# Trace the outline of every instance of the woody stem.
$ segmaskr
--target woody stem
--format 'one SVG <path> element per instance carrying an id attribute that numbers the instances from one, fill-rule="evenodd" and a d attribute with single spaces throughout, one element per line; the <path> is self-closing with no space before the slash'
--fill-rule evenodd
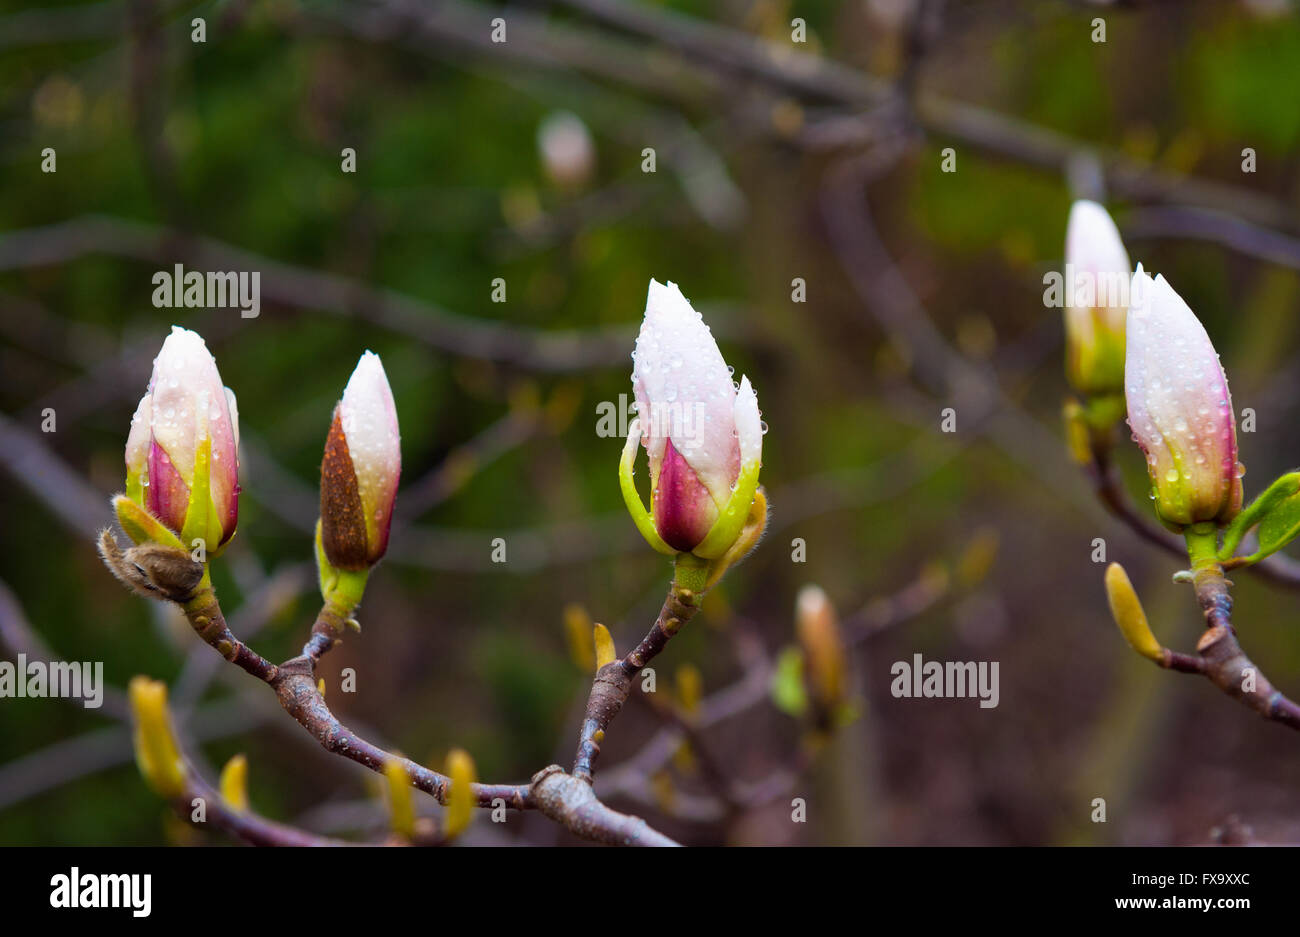
<path id="1" fill-rule="evenodd" d="M 1232 600 L 1222 566 L 1215 557 L 1216 535 L 1212 525 L 1195 525 L 1185 531 L 1189 557 L 1192 562 L 1195 594 L 1208 626 L 1197 643 L 1197 656 L 1176 653 L 1165 649 L 1161 665 L 1171 669 L 1202 674 L 1222 691 L 1255 711 L 1263 717 L 1300 731 L 1300 706 L 1275 689 L 1267 678 L 1246 655 L 1239 643 L 1231 620 Z"/>
<path id="2" fill-rule="evenodd" d="M 624 657 L 604 666 L 597 671 L 587 703 L 572 773 L 574 777 L 590 782 L 605 733 L 630 695 L 633 680 L 648 663 L 663 650 L 673 635 L 697 613 L 708 577 L 709 564 L 690 554 L 680 554 L 677 559 L 674 579 L 655 623 L 638 645 Z"/>

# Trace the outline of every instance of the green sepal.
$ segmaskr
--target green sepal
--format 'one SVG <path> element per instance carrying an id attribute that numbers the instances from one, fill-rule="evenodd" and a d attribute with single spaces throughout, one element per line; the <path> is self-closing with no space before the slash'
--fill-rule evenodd
<path id="1" fill-rule="evenodd" d="M 211 437 L 205 435 L 197 446 L 190 488 L 190 496 L 181 533 L 181 539 L 189 550 L 197 539 L 203 540 L 205 553 L 209 556 L 217 555 L 223 532 L 210 491 L 211 451 Z"/>
<path id="2" fill-rule="evenodd" d="M 640 441 L 639 424 L 634 420 L 631 424 L 619 464 L 619 475 L 620 487 L 627 509 L 639 531 L 652 548 L 661 553 L 670 556 L 676 556 L 679 552 L 668 545 L 658 533 L 651 516 L 645 507 L 637 490 L 633 479 L 634 465 Z"/>
<path id="3" fill-rule="evenodd" d="M 1240 560 L 1238 565 L 1253 564 L 1282 548 L 1300 533 L 1300 472 L 1289 472 L 1279 477 L 1232 521 L 1225 530 L 1222 545 L 1218 551 L 1218 557 L 1222 562 L 1231 559 L 1247 533 L 1254 527 L 1259 527 L 1259 551 Z"/>
<path id="4" fill-rule="evenodd" d="M 329 564 L 324 550 L 322 536 L 322 523 L 319 517 L 316 525 L 314 539 L 316 563 L 318 574 L 319 589 L 323 600 L 327 601 L 337 579 L 337 571 Z"/>
<path id="5" fill-rule="evenodd" d="M 129 538 L 137 545 L 148 542 L 171 547 L 183 551 L 187 550 L 177 535 L 151 514 L 142 506 L 126 495 L 117 495 L 111 501 L 120 525 Z"/>
<path id="6" fill-rule="evenodd" d="M 709 533 L 691 552 L 704 559 L 716 559 L 724 555 L 739 537 L 747 521 L 757 488 L 761 462 L 757 458 L 742 466 L 729 499 Z"/>
<path id="7" fill-rule="evenodd" d="M 324 551 L 321 529 L 321 523 L 318 518 L 315 536 L 315 551 L 317 564 L 319 585 L 322 598 L 340 617 L 347 618 L 361 602 L 370 569 L 355 571 L 341 570 L 331 565 Z"/>
<path id="8" fill-rule="evenodd" d="M 144 503 L 145 499 L 144 473 L 140 471 L 133 472 L 128 469 L 126 481 L 126 496 L 138 504 Z"/>
<path id="9" fill-rule="evenodd" d="M 744 559 L 755 546 L 765 531 L 767 520 L 767 500 L 761 485 L 755 492 L 746 523 L 737 539 L 723 556 L 709 563 L 710 570 L 705 586 L 706 591 L 714 586 L 728 570 L 732 566 Z"/>

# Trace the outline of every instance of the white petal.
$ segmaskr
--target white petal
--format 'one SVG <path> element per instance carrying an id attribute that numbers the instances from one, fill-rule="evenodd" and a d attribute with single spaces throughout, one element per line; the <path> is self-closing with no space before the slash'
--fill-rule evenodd
<path id="1" fill-rule="evenodd" d="M 198 408 L 201 404 L 206 407 L 214 400 L 224 400 L 224 388 L 214 358 L 199 335 L 193 331 L 174 326 L 155 360 L 150 386 L 152 398 L 151 425 L 153 436 L 170 458 L 186 484 L 192 484 L 193 466 L 197 444 Z"/>
<path id="2" fill-rule="evenodd" d="M 228 387 L 224 388 L 233 435 L 234 446 L 238 448 L 240 438 L 239 417 L 236 398 L 234 392 Z"/>
<path id="3" fill-rule="evenodd" d="M 367 350 L 361 357 L 346 387 L 341 401 L 340 418 L 357 479 L 360 497 L 367 512 L 366 520 L 368 528 L 388 515 L 400 473 L 400 439 L 395 406 L 389 384 L 379 356 Z"/>
<path id="4" fill-rule="evenodd" d="M 1066 321 L 1074 342 L 1086 348 L 1095 342 L 1094 331 L 1099 324 L 1119 335 L 1123 334 L 1127 306 L 1125 293 L 1130 285 L 1130 262 L 1117 227 L 1105 208 L 1096 202 L 1080 200 L 1072 205 L 1067 226 L 1066 247 L 1067 275 L 1075 287 L 1070 292 L 1078 296 L 1077 290 L 1091 284 L 1084 295 L 1091 295 L 1092 302 L 1066 308 Z"/>
<path id="5" fill-rule="evenodd" d="M 1066 260 L 1078 270 L 1093 273 L 1122 273 L 1127 277 L 1131 268 L 1129 259 L 1117 227 L 1106 209 L 1098 203 L 1086 200 L 1079 200 L 1074 203 L 1071 209 L 1067 226 L 1066 245 Z"/>
<path id="6" fill-rule="evenodd" d="M 652 279 L 649 288 L 645 315 L 634 353 L 633 383 L 644 440 L 650 459 L 652 482 L 657 480 L 667 438 L 699 476 L 717 502 L 724 504 L 739 467 L 739 452 L 735 435 L 734 412 L 735 391 L 730 372 L 709 330 L 674 283 L 663 285 Z"/>
<path id="7" fill-rule="evenodd" d="M 151 395 L 147 392 L 140 401 L 131 421 L 125 452 L 125 460 L 129 476 L 139 476 L 147 479 L 147 462 L 151 437 Z"/>
<path id="8" fill-rule="evenodd" d="M 1130 426 L 1147 456 L 1153 480 L 1160 493 L 1185 491 L 1192 500 L 1186 504 L 1195 519 L 1213 518 L 1235 476 L 1237 457 L 1234 414 L 1224 372 L 1202 323 L 1162 275 L 1152 280 L 1139 266 L 1133 277 L 1127 326 L 1125 384 Z M 1208 517 L 1199 517 L 1198 507 L 1208 506 Z"/>
<path id="9" fill-rule="evenodd" d="M 735 403 L 735 422 L 739 446 L 740 458 L 742 466 L 761 459 L 763 431 L 756 395 L 747 377 L 743 375 Z"/>

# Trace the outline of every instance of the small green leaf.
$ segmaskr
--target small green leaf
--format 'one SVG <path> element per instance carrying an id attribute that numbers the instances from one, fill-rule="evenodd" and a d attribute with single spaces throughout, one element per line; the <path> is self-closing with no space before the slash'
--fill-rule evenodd
<path id="1" fill-rule="evenodd" d="M 1232 521 L 1225 531 L 1218 557 L 1221 561 L 1233 557 L 1242 540 L 1252 528 L 1259 526 L 1259 551 L 1245 559 L 1247 563 L 1254 563 L 1282 548 L 1300 533 L 1300 472 L 1290 472 L 1277 479 Z"/>
<path id="2" fill-rule="evenodd" d="M 803 679 L 803 655 L 799 648 L 791 646 L 783 649 L 778 658 L 771 683 L 771 695 L 774 705 L 779 709 L 794 717 L 802 717 L 808 709 L 808 701 Z"/>
<path id="3" fill-rule="evenodd" d="M 1279 502 L 1263 519 L 1258 528 L 1259 549 L 1250 559 L 1255 562 L 1283 548 L 1300 533 L 1300 494 L 1294 494 Z"/>

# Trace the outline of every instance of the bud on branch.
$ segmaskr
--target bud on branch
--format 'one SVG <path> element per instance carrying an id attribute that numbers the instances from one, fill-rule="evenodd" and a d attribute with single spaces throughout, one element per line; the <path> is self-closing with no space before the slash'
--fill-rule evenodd
<path id="1" fill-rule="evenodd" d="M 128 691 L 134 726 L 134 745 L 138 768 L 150 787 L 161 796 L 171 798 L 180 796 L 185 791 L 185 768 L 173 732 L 167 705 L 167 689 L 164 683 L 137 675 L 129 682 Z"/>
<path id="2" fill-rule="evenodd" d="M 1163 649 L 1151 631 L 1145 612 L 1126 572 L 1119 563 L 1111 563 L 1106 570 L 1104 579 L 1109 605 L 1115 622 L 1128 643 L 1140 655 L 1150 660 L 1159 662 L 1162 658 Z"/>
<path id="3" fill-rule="evenodd" d="M 796 633 L 803 653 L 805 683 L 820 721 L 830 722 L 847 700 L 848 683 L 847 672 L 847 653 L 835 611 L 824 591 L 816 585 L 807 585 L 800 590 L 796 603 Z"/>
<path id="4" fill-rule="evenodd" d="M 401 469 L 400 438 L 394 401 L 380 358 L 368 350 L 360 359 L 334 412 L 321 469 L 321 544 L 325 557 L 334 569 L 354 572 L 367 570 L 384 555 L 387 546 L 395 497 Z"/>
<path id="5" fill-rule="evenodd" d="M 643 535 L 654 548 L 669 555 L 691 553 L 707 561 L 722 558 L 740 539 L 755 503 L 764 431 L 754 390 L 745 376 L 737 385 L 709 330 L 675 284 L 650 283 L 645 315 L 634 353 L 633 381 L 638 416 L 631 429 L 620 467 L 622 490 L 629 510 Z M 631 480 L 638 439 L 645 446 L 650 463 L 651 511 L 647 512 Z"/>
<path id="6" fill-rule="evenodd" d="M 1067 357 L 1066 370 L 1070 385 L 1086 396 L 1117 395 L 1122 391 L 1125 360 L 1125 333 L 1128 305 L 1122 294 L 1129 285 L 1131 265 L 1118 230 L 1105 208 L 1096 202 L 1081 199 L 1072 206 L 1067 227 L 1065 259 L 1067 274 L 1081 281 L 1081 288 L 1067 290 L 1068 301 L 1065 313 Z"/>
<path id="7" fill-rule="evenodd" d="M 1153 280 L 1139 266 L 1134 275 L 1128 319 L 1125 379 L 1129 424 L 1138 443 L 1146 455 L 1158 517 L 1175 530 L 1201 522 L 1227 523 L 1239 512 L 1242 502 L 1241 466 L 1238 457 L 1235 421 L 1226 377 L 1210 339 L 1196 316 L 1162 275 Z"/>
<path id="8" fill-rule="evenodd" d="M 196 538 L 203 542 L 206 554 L 215 555 L 235 533 L 238 511 L 238 413 L 233 393 L 223 386 L 213 357 L 197 333 L 174 326 L 155 361 L 148 388 L 133 417 L 125 451 L 127 504 L 116 505 L 125 530 L 138 544 L 147 539 L 175 544 L 150 522 L 150 517 L 178 536 L 187 550 Z"/>

